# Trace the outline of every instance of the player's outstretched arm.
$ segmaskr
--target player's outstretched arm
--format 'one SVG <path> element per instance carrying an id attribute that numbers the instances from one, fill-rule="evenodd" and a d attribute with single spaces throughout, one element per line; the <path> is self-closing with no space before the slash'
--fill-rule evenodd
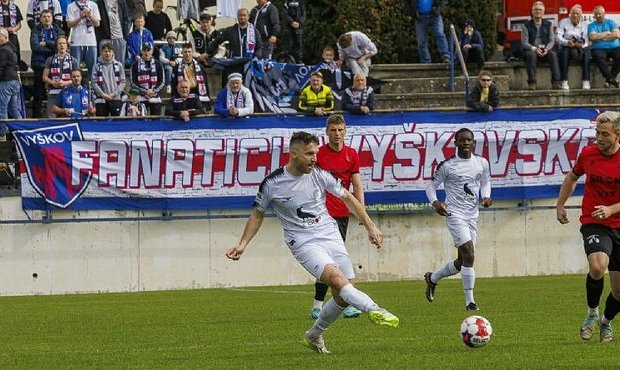
<path id="1" fill-rule="evenodd" d="M 256 234 L 260 228 L 262 224 L 264 217 L 264 213 L 260 211 L 256 208 L 254 208 L 246 223 L 241 239 L 237 245 L 226 252 L 226 256 L 230 259 L 235 261 L 239 260 L 245 249 L 251 240 Z"/>
<path id="2" fill-rule="evenodd" d="M 371 243 L 377 246 L 377 248 L 381 248 L 384 238 L 382 233 L 373 222 L 363 206 L 361 204 L 349 191 L 345 189 L 342 199 L 345 203 L 349 209 L 358 219 L 364 225 L 367 230 L 369 239 Z"/>
<path id="3" fill-rule="evenodd" d="M 576 187 L 577 181 L 579 177 L 571 171 L 565 177 L 561 186 L 558 198 L 556 204 L 556 218 L 561 224 L 565 224 L 569 222 L 567 217 L 567 213 L 565 208 L 565 204 L 568 199 L 572 194 Z"/>

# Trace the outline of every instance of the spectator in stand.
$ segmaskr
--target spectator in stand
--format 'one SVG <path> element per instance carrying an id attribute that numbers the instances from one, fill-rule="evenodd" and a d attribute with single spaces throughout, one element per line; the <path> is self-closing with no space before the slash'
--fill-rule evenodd
<path id="1" fill-rule="evenodd" d="M 588 36 L 588 23 L 581 18 L 583 13 L 581 5 L 576 5 L 571 8 L 569 17 L 565 18 L 560 21 L 556 30 L 556 38 L 558 45 L 558 56 L 560 68 L 560 77 L 562 82 L 561 86 L 563 90 L 569 90 L 568 73 L 568 66 L 570 58 L 581 62 L 582 74 L 582 89 L 590 89 L 590 52 Z"/>
<path id="2" fill-rule="evenodd" d="M 540 1 L 535 1 L 532 6 L 532 17 L 521 26 L 521 39 L 528 78 L 528 86 L 530 90 L 536 90 L 537 85 L 536 76 L 536 66 L 538 60 L 546 60 L 549 64 L 551 72 L 552 89 L 561 89 L 559 66 L 556 52 L 554 51 L 555 39 L 551 22 L 543 19 L 545 8 L 544 3 Z"/>
<path id="3" fill-rule="evenodd" d="M 443 20 L 441 14 L 441 8 L 446 0 L 408 0 L 408 4 L 414 21 L 415 31 L 416 35 L 417 47 L 421 63 L 431 63 L 431 56 L 428 45 L 428 33 L 429 29 L 433 32 L 439 51 L 440 57 L 443 63 L 449 63 L 449 50 L 447 40 L 444 31 Z"/>
<path id="4" fill-rule="evenodd" d="M 191 93 L 197 96 L 207 111 L 211 109 L 211 104 L 207 78 L 205 69 L 197 59 L 193 58 L 194 52 L 191 44 L 187 43 L 182 46 L 182 57 L 174 68 L 173 70 L 172 87 L 172 91 L 178 91 L 176 86 L 179 81 L 186 80 L 190 82 L 190 93 Z"/>
<path id="5" fill-rule="evenodd" d="M 323 84 L 323 77 L 321 72 L 314 72 L 311 76 L 309 85 L 303 89 L 299 98 L 298 111 L 318 116 L 323 116 L 334 110 L 334 97 L 332 91 L 328 86 Z"/>
<path id="6" fill-rule="evenodd" d="M 322 52 L 322 59 L 320 63 L 318 64 L 320 65 L 322 69 L 327 69 L 331 71 L 335 71 L 340 69 L 340 65 L 339 64 L 335 59 L 335 50 L 330 46 L 325 46 Z"/>
<path id="7" fill-rule="evenodd" d="M 154 41 L 153 36 L 148 29 L 144 28 L 145 18 L 143 14 L 136 14 L 134 17 L 134 29 L 129 33 L 127 45 L 127 56 L 125 62 L 125 66 L 130 66 L 140 59 L 141 50 L 144 44 L 149 43 L 152 49 L 154 48 Z"/>
<path id="8" fill-rule="evenodd" d="M 21 112 L 19 102 L 20 84 L 17 72 L 18 70 L 18 59 L 13 47 L 9 42 L 9 34 L 8 29 L 4 28 L 0 30 L 0 71 L 3 71 L 0 74 L 0 119 L 4 120 L 8 119 L 10 113 L 11 118 L 19 119 L 23 118 Z"/>
<path id="9" fill-rule="evenodd" d="M 483 69 L 485 61 L 484 56 L 484 43 L 480 32 L 475 29 L 475 22 L 471 19 L 467 19 L 465 22 L 465 27 L 459 38 L 459 42 L 463 56 L 464 62 L 475 62 L 479 72 Z"/>
<path id="10" fill-rule="evenodd" d="M 95 95 L 95 104 L 97 115 L 101 117 L 114 116 L 119 116 L 126 84 L 126 78 L 123 64 L 114 58 L 114 49 L 112 44 L 108 42 L 102 45 L 102 55 L 98 62 L 95 66 L 91 77 L 92 85 L 92 89 Z"/>
<path id="11" fill-rule="evenodd" d="M 172 31 L 173 29 L 170 19 L 166 13 L 162 11 L 163 9 L 163 0 L 153 0 L 153 10 L 148 12 L 146 16 L 145 23 L 145 28 L 149 30 L 152 34 L 154 40 L 163 40 L 168 31 Z"/>
<path id="12" fill-rule="evenodd" d="M 204 109 L 198 97 L 194 94 L 190 92 L 190 83 L 186 80 L 178 81 L 176 92 L 170 100 L 168 106 L 166 107 L 165 114 L 186 121 L 184 122 L 189 122 L 191 117 L 193 117 L 199 114 L 205 114 Z"/>
<path id="13" fill-rule="evenodd" d="M 276 50 L 278 37 L 281 28 L 280 23 L 279 12 L 276 6 L 267 0 L 256 0 L 257 5 L 252 10 L 250 14 L 250 21 L 256 29 L 262 42 L 263 47 L 261 53 L 257 52 L 257 57 L 264 59 L 272 59 L 273 51 Z"/>
<path id="14" fill-rule="evenodd" d="M 222 77 L 222 87 L 226 86 L 227 78 L 231 73 L 243 73 L 243 67 L 247 58 L 253 58 L 258 57 L 261 53 L 262 43 L 256 29 L 249 21 L 248 9 L 242 8 L 237 11 L 237 24 L 227 28 L 211 42 L 207 48 L 207 57 L 214 55 L 220 45 L 227 42 L 230 52 L 229 58 L 234 59 L 239 59 L 239 63 L 231 63 L 225 67 Z"/>
<path id="15" fill-rule="evenodd" d="M 354 114 L 367 114 L 375 109 L 375 97 L 373 88 L 367 85 L 367 78 L 362 72 L 355 74 L 353 81 L 353 86 L 346 88 L 342 98 L 342 109 Z"/>
<path id="16" fill-rule="evenodd" d="M 15 49 L 18 60 L 18 66 L 21 58 L 19 39 L 18 38 L 17 33 L 21 28 L 21 22 L 23 19 L 20 9 L 15 2 L 15 0 L 0 0 L 0 10 L 1 14 L 0 19 L 0 28 L 3 28 L 7 30 L 9 34 L 9 41 Z"/>
<path id="17" fill-rule="evenodd" d="M 467 99 L 466 105 L 473 110 L 483 112 L 491 112 L 498 107 L 500 102 L 499 97 L 499 90 L 492 80 L 492 76 L 491 72 L 483 70 L 479 74 L 477 82 L 472 89 Z"/>
<path id="18" fill-rule="evenodd" d="M 603 6 L 596 6 L 593 11 L 594 22 L 588 24 L 588 34 L 592 49 L 591 52 L 593 59 L 601 73 L 605 78 L 607 86 L 620 87 L 620 83 L 617 80 L 617 76 L 620 71 L 620 33 L 618 26 L 614 20 L 605 18 L 605 10 Z M 611 70 L 608 64 L 609 59 L 613 60 Z"/>
<path id="19" fill-rule="evenodd" d="M 159 60 L 162 64 L 164 68 L 165 74 L 166 93 L 171 94 L 171 87 L 173 71 L 177 64 L 177 60 L 181 55 L 181 47 L 176 44 L 176 33 L 173 31 L 169 31 L 166 36 L 167 44 L 161 47 L 160 52 Z"/>
<path id="20" fill-rule="evenodd" d="M 60 12 L 62 15 L 62 23 L 60 27 L 65 34 L 65 36 L 69 37 L 69 31 L 71 30 L 67 24 L 67 9 L 69 5 L 73 0 L 57 0 L 60 4 Z"/>
<path id="21" fill-rule="evenodd" d="M 124 102 L 120 110 L 120 117 L 146 117 L 148 112 L 145 104 L 141 102 L 141 93 L 138 88 L 132 87 L 129 92 L 128 97 L 129 95 L 128 101 Z"/>
<path id="22" fill-rule="evenodd" d="M 338 40 L 338 50 L 340 63 L 346 63 L 352 74 L 354 75 L 361 72 L 367 77 L 369 74 L 369 67 L 371 63 L 371 58 L 378 53 L 376 45 L 372 42 L 368 36 L 361 32 L 357 31 L 351 31 L 340 36 Z"/>
<path id="23" fill-rule="evenodd" d="M 47 117 L 52 118 L 56 117 L 51 110 L 54 101 L 63 88 L 71 84 L 71 71 L 79 68 L 78 66 L 77 60 L 68 53 L 68 44 L 66 36 L 58 36 L 56 43 L 56 53 L 46 60 L 42 79 L 48 88 L 47 105 Z"/>
<path id="24" fill-rule="evenodd" d="M 218 94 L 214 110 L 216 114 L 225 117 L 243 117 L 254 113 L 254 104 L 251 91 L 242 84 L 242 75 L 238 73 L 234 73 L 228 76 L 228 86 L 220 91 Z"/>
<path id="25" fill-rule="evenodd" d="M 59 0 L 60 6 L 61 6 L 62 22 L 61 28 L 67 37 L 69 37 L 70 29 L 68 26 L 66 19 L 68 9 L 68 5 L 74 0 Z"/>
<path id="26" fill-rule="evenodd" d="M 95 31 L 95 27 L 99 27 L 101 18 L 97 4 L 88 0 L 77 0 L 69 4 L 67 11 L 67 24 L 71 30 L 70 43 L 71 44 L 70 51 L 71 54 L 77 61 L 79 67 L 84 61 L 88 71 L 87 77 L 92 74 L 92 69 L 97 59 L 97 43 Z"/>
<path id="27" fill-rule="evenodd" d="M 124 20 L 127 15 L 127 7 L 125 1 L 111 0 L 105 0 L 97 2 L 99 12 L 101 17 L 100 26 L 96 28 L 96 36 L 100 50 L 97 51 L 101 52 L 101 46 L 105 43 L 111 43 L 114 49 L 114 55 L 115 59 L 124 65 L 127 51 L 127 38 L 130 30 L 126 25 Z"/>
<path id="28" fill-rule="evenodd" d="M 144 0 L 123 0 L 126 2 L 127 10 L 127 14 L 125 18 L 126 28 L 130 30 L 133 25 L 134 17 L 139 14 L 146 16 L 147 13 Z"/>
<path id="29" fill-rule="evenodd" d="M 30 40 L 30 45 L 32 53 L 31 62 L 31 66 L 34 72 L 32 118 L 41 118 L 42 103 L 45 98 L 45 85 L 43 79 L 43 73 L 46 61 L 56 52 L 56 39 L 64 34 L 58 25 L 52 22 L 52 12 L 49 8 L 40 12 L 40 16 L 39 24 L 32 29 Z"/>
<path id="30" fill-rule="evenodd" d="M 80 69 L 71 70 L 71 84 L 63 89 L 53 102 L 52 111 L 57 117 L 69 117 L 72 119 L 79 119 L 87 117 L 96 113 L 95 108 L 89 98 L 88 90 L 82 86 L 82 73 Z"/>
<path id="31" fill-rule="evenodd" d="M 196 58 L 205 65 L 207 65 L 208 61 L 207 47 L 221 32 L 215 29 L 215 16 L 204 13 L 200 15 L 200 28 L 192 30 L 192 40 L 195 52 L 194 53 L 194 58 Z"/>
<path id="32" fill-rule="evenodd" d="M 42 11 L 46 10 L 50 11 L 52 15 L 53 21 L 58 27 L 62 28 L 62 9 L 60 4 L 58 0 L 29 0 L 27 8 L 27 23 L 32 32 L 36 26 L 38 26 L 42 23 L 40 18 Z"/>
<path id="33" fill-rule="evenodd" d="M 302 55 L 303 47 L 302 39 L 303 33 L 303 28 L 306 16 L 306 6 L 304 0 L 285 0 L 284 5 L 286 20 L 286 27 L 288 43 L 288 54 L 292 56 L 297 63 L 303 63 Z"/>
<path id="34" fill-rule="evenodd" d="M 163 66 L 159 61 L 153 58 L 153 45 L 147 42 L 143 44 L 141 51 L 141 56 L 131 67 L 131 78 L 132 88 L 137 88 L 141 93 L 141 101 L 145 103 L 149 109 L 150 115 L 159 116 L 161 113 L 162 100 L 158 93 L 164 88 L 165 80 Z"/>

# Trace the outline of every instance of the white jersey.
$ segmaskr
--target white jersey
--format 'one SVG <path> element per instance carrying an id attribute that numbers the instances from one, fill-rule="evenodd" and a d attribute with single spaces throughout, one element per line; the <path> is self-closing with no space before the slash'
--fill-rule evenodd
<path id="1" fill-rule="evenodd" d="M 283 227 L 285 240 L 288 246 L 292 249 L 318 237 L 341 240 L 337 225 L 334 219 L 328 215 L 326 204 L 326 191 L 340 197 L 344 196 L 344 189 L 341 182 L 328 172 L 316 166 L 311 173 L 298 176 L 291 175 L 284 166 L 273 172 L 262 181 L 253 206 L 263 213 L 271 203 L 275 213 Z"/>
<path id="2" fill-rule="evenodd" d="M 490 198 L 491 189 L 489 163 L 485 158 L 477 155 L 473 155 L 469 158 L 461 158 L 456 155 L 439 164 L 430 184 L 426 189 L 426 193 L 428 198 L 431 203 L 437 200 L 436 190 L 443 182 L 446 195 L 446 202 L 448 210 L 452 216 L 461 217 L 466 219 L 473 218 L 477 218 L 479 214 L 478 206 L 479 202 L 479 195 L 483 198 Z"/>

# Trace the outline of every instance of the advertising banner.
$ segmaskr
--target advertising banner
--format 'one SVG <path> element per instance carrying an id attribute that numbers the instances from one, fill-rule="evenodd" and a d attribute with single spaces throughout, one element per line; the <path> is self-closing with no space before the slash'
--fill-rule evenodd
<path id="1" fill-rule="evenodd" d="M 141 120 L 15 121 L 9 124 L 22 158 L 22 196 L 24 209 L 198 210 L 208 209 L 250 208 L 259 185 L 266 175 L 288 162 L 288 140 L 295 131 L 305 131 L 317 134 L 322 144 L 326 142 L 325 117 L 291 116 L 261 116 L 239 119 L 206 117 L 193 119 L 188 123 L 167 119 Z M 556 197 L 563 179 L 584 146 L 593 143 L 595 128 L 593 121 L 599 113 L 592 109 L 499 110 L 489 114 L 460 112 L 414 112 L 355 116 L 347 115 L 347 144 L 358 151 L 367 204 L 427 203 L 424 191 L 438 164 L 454 154 L 454 133 L 464 126 L 475 132 L 476 144 L 475 153 L 489 159 L 494 199 L 528 199 Z"/>

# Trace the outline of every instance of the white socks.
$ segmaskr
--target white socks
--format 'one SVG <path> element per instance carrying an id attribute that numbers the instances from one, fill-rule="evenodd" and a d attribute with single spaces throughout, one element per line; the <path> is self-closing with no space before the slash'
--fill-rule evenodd
<path id="1" fill-rule="evenodd" d="M 361 291 L 357 289 L 351 284 L 348 284 L 340 290 L 340 294 L 341 298 L 349 304 L 362 311 L 363 312 L 367 313 L 371 311 L 379 309 L 379 307 L 368 295 Z"/>
<path id="2" fill-rule="evenodd" d="M 323 301 L 319 301 L 315 299 L 314 299 L 312 308 L 314 309 L 314 308 L 318 309 L 322 309 L 324 303 Z"/>
<path id="3" fill-rule="evenodd" d="M 334 322 L 338 319 L 345 307 L 341 307 L 335 302 L 333 298 L 330 298 L 324 305 L 318 318 L 307 334 L 311 337 L 318 337 L 324 331 Z"/>
<path id="4" fill-rule="evenodd" d="M 588 307 L 588 314 L 597 315 L 598 317 L 599 312 L 599 308 L 598 306 L 594 308 L 592 308 Z"/>
<path id="5" fill-rule="evenodd" d="M 463 288 L 465 296 L 465 301 L 466 305 L 474 301 L 473 291 L 475 283 L 475 272 L 473 267 L 467 267 L 461 266 L 461 276 Z"/>
<path id="6" fill-rule="evenodd" d="M 454 261 L 450 261 L 446 263 L 446 265 L 435 272 L 431 275 L 431 282 L 436 283 L 443 278 L 455 275 L 459 272 L 454 265 Z"/>

